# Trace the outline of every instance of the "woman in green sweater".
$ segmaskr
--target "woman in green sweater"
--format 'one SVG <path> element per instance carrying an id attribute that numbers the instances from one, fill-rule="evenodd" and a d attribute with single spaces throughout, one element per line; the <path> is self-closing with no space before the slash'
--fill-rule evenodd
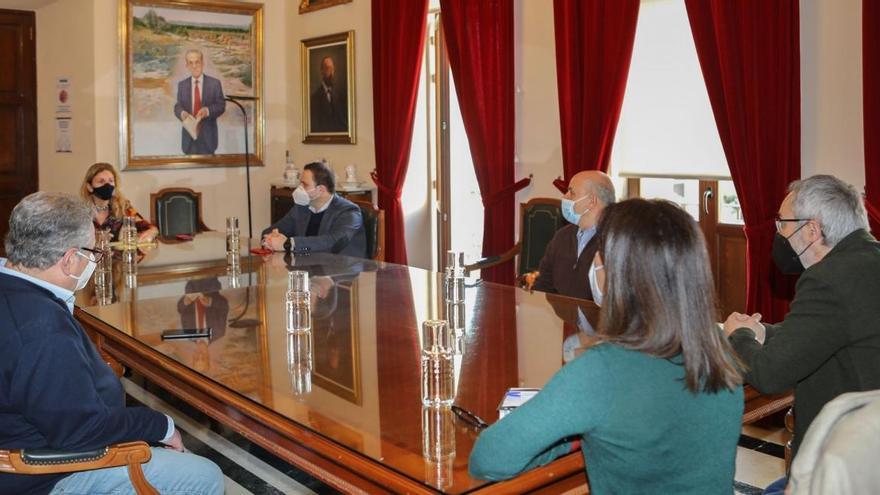
<path id="1" fill-rule="evenodd" d="M 738 363 L 716 325 L 714 286 L 702 234 L 688 213 L 667 201 L 632 199 L 607 208 L 597 232 L 599 246 L 590 279 L 601 310 L 596 342 L 579 357 L 561 369 L 537 396 L 483 432 L 474 447 L 469 462 L 469 472 L 476 478 L 498 480 L 510 478 L 572 451 L 580 439 L 592 493 L 638 494 L 655 493 L 731 494 L 733 490 L 736 444 L 740 433 L 743 399 Z"/>

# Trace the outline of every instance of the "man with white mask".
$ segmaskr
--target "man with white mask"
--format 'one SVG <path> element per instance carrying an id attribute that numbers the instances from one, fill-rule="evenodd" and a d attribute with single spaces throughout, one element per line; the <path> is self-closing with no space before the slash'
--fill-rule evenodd
<path id="1" fill-rule="evenodd" d="M 562 200 L 562 214 L 570 224 L 559 230 L 548 245 L 539 267 L 539 274 L 532 288 L 540 291 L 556 293 L 567 296 L 585 299 L 593 299 L 589 281 L 589 274 L 591 263 L 596 252 L 595 232 L 602 210 L 615 201 L 614 185 L 606 174 L 598 171 L 582 171 L 573 176 L 570 181 L 568 190 Z"/>
<path id="2" fill-rule="evenodd" d="M 153 447 L 152 458 L 142 469 L 148 481 L 161 493 L 219 494 L 223 492 L 223 476 L 218 467 L 209 460 L 183 451 L 182 439 L 169 416 L 145 407 L 125 407 L 125 395 L 121 382 L 101 357 L 73 315 L 74 292 L 85 286 L 103 253 L 94 250 L 95 239 L 91 208 L 79 199 L 67 194 L 39 192 L 25 197 L 12 211 L 5 243 L 8 259 L 0 260 L 0 355 L 0 443 L 0 449 L 47 449 L 68 452 L 87 452 L 121 442 L 138 441 L 164 444 L 166 448 Z M 127 493 L 133 489 L 125 466 L 68 474 L 24 475 L 0 473 L 0 493 Z"/>
<path id="3" fill-rule="evenodd" d="M 294 207 L 281 219 L 263 231 L 263 246 L 272 250 L 298 253 L 313 252 L 328 252 L 362 258 L 366 257 L 366 235 L 360 208 L 353 203 L 335 194 L 335 176 L 331 169 L 323 162 L 315 162 L 305 165 L 300 184 L 293 193 Z"/>

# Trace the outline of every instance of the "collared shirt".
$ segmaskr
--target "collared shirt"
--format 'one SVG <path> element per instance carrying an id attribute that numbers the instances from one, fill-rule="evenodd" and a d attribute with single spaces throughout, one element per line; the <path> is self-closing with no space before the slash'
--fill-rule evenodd
<path id="1" fill-rule="evenodd" d="M 327 84 L 322 81 L 322 87 L 324 91 L 325 97 L 328 103 L 333 103 L 332 98 L 332 86 L 327 85 Z"/>
<path id="2" fill-rule="evenodd" d="M 6 267 L 8 259 L 0 257 L 0 273 L 19 278 L 25 280 L 48 290 L 56 297 L 65 302 L 71 314 L 73 313 L 74 303 L 74 291 L 58 286 L 40 279 Z M 166 432 L 166 436 L 163 441 L 168 441 L 172 437 L 175 430 L 175 425 L 173 419 L 166 414 L 168 425 Z"/>
<path id="3" fill-rule="evenodd" d="M 587 229 L 579 229 L 577 233 L 578 251 L 578 258 L 583 250 L 589 242 L 594 236 L 596 232 L 596 226 L 593 226 Z"/>
<path id="4" fill-rule="evenodd" d="M 61 287 L 40 279 L 6 267 L 7 258 L 0 258 L 0 273 L 16 277 L 25 280 L 48 290 L 57 298 L 65 302 L 71 314 L 73 313 L 74 301 L 74 291 Z"/>
<path id="5" fill-rule="evenodd" d="M 320 213 L 324 211 L 328 208 L 335 197 L 335 194 L 319 208 L 315 208 L 310 204 L 308 208 L 313 213 Z"/>
<path id="6" fill-rule="evenodd" d="M 200 92 L 200 101 L 203 108 L 205 107 L 204 102 L 204 74 L 202 74 L 197 78 L 191 78 L 191 101 L 193 106 L 195 104 L 195 100 L 196 82 L 198 83 L 198 87 Z M 193 112 L 193 116 L 195 117 L 195 112 Z"/>

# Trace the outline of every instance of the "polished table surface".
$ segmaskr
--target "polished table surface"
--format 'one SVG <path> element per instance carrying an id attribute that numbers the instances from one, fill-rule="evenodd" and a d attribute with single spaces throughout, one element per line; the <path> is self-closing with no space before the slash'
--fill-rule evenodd
<path id="1" fill-rule="evenodd" d="M 138 370 L 270 450 L 343 491 L 445 492 L 532 490 L 568 478 L 573 485 L 583 483 L 583 467 L 579 453 L 512 482 L 495 484 L 469 477 L 466 462 L 478 432 L 447 412 L 422 407 L 420 396 L 420 323 L 429 319 L 446 319 L 442 275 L 412 267 L 325 254 L 290 257 L 280 253 L 265 257 L 249 256 L 242 246 L 241 273 L 228 273 L 223 234 L 206 232 L 188 243 L 161 245 L 145 252 L 135 274 L 125 274 L 118 260 L 114 265 L 114 292 L 98 305 L 91 285 L 79 296 L 77 314 L 104 354 Z M 466 284 L 463 311 L 465 329 L 454 364 L 455 403 L 492 423 L 498 418 L 497 407 L 507 387 L 542 387 L 570 356 L 580 332 L 574 323 L 579 310 L 595 325 L 598 309 L 593 303 L 468 279 Z M 292 342 L 286 332 L 285 297 L 290 268 L 309 271 L 312 283 L 312 359 L 309 367 L 289 366 Z M 213 339 L 161 341 L 161 331 L 195 326 L 212 326 Z"/>

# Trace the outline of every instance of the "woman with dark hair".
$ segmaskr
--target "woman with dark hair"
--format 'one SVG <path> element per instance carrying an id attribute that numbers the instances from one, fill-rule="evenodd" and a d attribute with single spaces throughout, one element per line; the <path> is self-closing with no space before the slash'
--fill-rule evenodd
<path id="1" fill-rule="evenodd" d="M 576 439 L 581 441 L 592 493 L 733 493 L 736 445 L 740 434 L 743 398 L 738 364 L 717 326 L 714 288 L 704 240 L 696 223 L 680 207 L 666 201 L 633 199 L 606 208 L 597 233 L 599 245 L 590 279 L 600 295 L 601 309 L 596 341 L 588 350 L 561 369 L 538 395 L 480 434 L 471 455 L 469 469 L 473 477 L 495 480 L 506 479 L 572 451 Z"/>

